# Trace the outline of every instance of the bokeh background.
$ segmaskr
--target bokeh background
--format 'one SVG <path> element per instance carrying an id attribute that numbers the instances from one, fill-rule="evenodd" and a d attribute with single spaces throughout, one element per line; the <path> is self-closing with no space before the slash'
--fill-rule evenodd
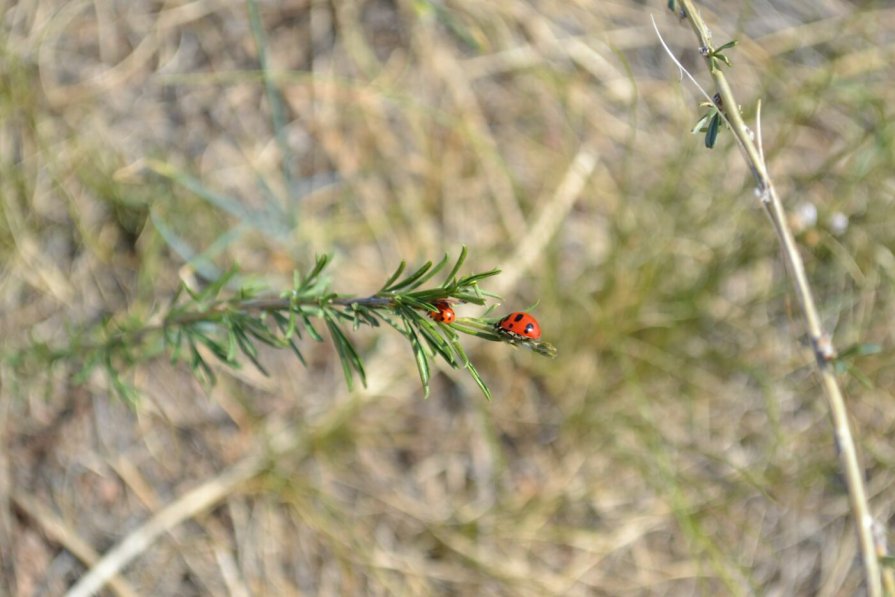
<path id="1" fill-rule="evenodd" d="M 661 1 L 535 0 L 252 0 L 25 0 L 0 2 L 0 287 L 3 363 L 0 402 L 0 594 L 61 595 L 103 554 L 170 505 L 195 505 L 195 490 L 246 473 L 210 503 L 153 538 L 103 595 L 857 595 L 862 590 L 855 537 L 824 402 L 810 369 L 811 356 L 772 228 L 753 194 L 752 181 L 728 132 L 710 152 L 690 130 L 701 115 L 700 96 L 663 52 L 650 20 L 702 85 L 710 86 L 691 31 Z M 893 510 L 895 199 L 895 11 L 888 2 L 705 2 L 701 8 L 718 44 L 737 38 L 728 75 L 751 125 L 760 99 L 764 151 L 792 221 L 829 331 L 839 348 L 878 353 L 844 361 L 842 375 L 875 515 L 888 530 Z M 467 374 L 440 366 L 425 400 L 410 348 L 392 329 L 352 332 L 368 369 L 368 387 L 348 391 L 332 345 L 306 343 L 307 368 L 286 351 L 261 352 L 270 374 L 219 367 L 215 387 L 201 385 L 187 368 L 156 358 L 125 372 L 142 397 L 126 405 L 99 374 L 81 379 L 76 354 L 36 371 L 16 366 L 15 352 L 39 341 L 60 347 L 104 319 L 159 318 L 182 281 L 212 278 L 238 263 L 243 281 L 280 291 L 320 253 L 332 254 L 331 284 L 338 293 L 374 293 L 403 258 L 415 265 L 465 247 L 470 250 L 467 272 L 504 269 L 486 288 L 501 292 L 500 312 L 533 307 L 557 359 L 466 336 L 463 344 L 495 395 L 488 403 Z M 257 457 L 278 431 L 297 441 L 262 467 Z M 466 304 L 457 315 L 478 317 L 484 310 Z"/>

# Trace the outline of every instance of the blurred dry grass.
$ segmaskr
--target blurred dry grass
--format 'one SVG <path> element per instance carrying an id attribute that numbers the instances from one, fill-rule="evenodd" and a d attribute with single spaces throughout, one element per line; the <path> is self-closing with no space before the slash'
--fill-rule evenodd
<path id="1" fill-rule="evenodd" d="M 3 365 L 0 405 L 0 593 L 61 595 L 100 554 L 166 507 L 251 461 L 273 430 L 287 427 L 298 443 L 269 466 L 223 492 L 220 500 L 159 536 L 106 590 L 116 594 L 399 595 L 697 594 L 854 595 L 860 583 L 854 536 L 823 404 L 811 379 L 776 245 L 728 135 L 709 153 L 689 134 L 699 100 L 660 51 L 648 21 L 654 13 L 666 38 L 701 76 L 691 36 L 659 1 L 645 6 L 595 1 L 418 2 L 300 0 L 259 4 L 260 26 L 253 28 L 246 3 L 209 0 L 150 2 L 2 1 L 0 176 L 0 332 L 9 351 L 34 339 L 63 343 L 71 331 L 111 314 L 145 316 L 164 307 L 182 277 L 238 263 L 255 278 L 279 289 L 318 252 L 336 253 L 337 291 L 374 291 L 401 258 L 417 263 L 468 244 L 472 270 L 502 266 L 507 309 L 531 304 L 561 356 L 553 362 L 499 345 L 464 342 L 496 395 L 487 404 L 467 377 L 444 370 L 424 402 L 409 348 L 391 333 L 359 332 L 370 376 L 368 389 L 348 395 L 331 347 L 310 347 L 307 370 L 285 354 L 265 354 L 274 376 L 267 380 L 247 368 L 206 391 L 185 372 L 158 361 L 133 373 L 146 398 L 133 410 L 117 401 L 98 378 L 77 385 L 72 367 L 32 378 Z M 811 276 L 838 345 L 879 342 L 887 350 L 856 363 L 874 387 L 846 381 L 873 509 L 887 526 L 895 503 L 893 472 L 895 273 L 893 68 L 895 9 L 830 0 L 794 3 L 743 2 L 736 13 L 705 13 L 717 40 L 738 39 L 731 76 L 749 117 L 762 97 L 764 144 L 778 187 L 795 215 Z"/>

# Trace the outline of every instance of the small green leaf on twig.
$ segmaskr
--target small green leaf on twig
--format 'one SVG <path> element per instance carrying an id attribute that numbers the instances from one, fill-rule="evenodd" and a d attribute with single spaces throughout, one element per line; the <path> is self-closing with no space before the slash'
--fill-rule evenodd
<path id="1" fill-rule="evenodd" d="M 381 288 L 380 293 L 388 291 L 391 286 L 400 276 L 403 272 L 406 267 L 406 261 L 402 260 L 395 272 L 393 273 Z"/>
<path id="2" fill-rule="evenodd" d="M 488 386 L 484 382 L 477 370 L 471 362 L 469 362 L 466 368 L 470 375 L 478 386 L 482 392 L 485 396 L 487 400 L 491 401 L 493 397 Z"/>
<path id="3" fill-rule="evenodd" d="M 463 246 L 459 255 L 456 262 L 451 270 L 445 278 L 444 285 L 450 285 L 454 280 L 459 272 L 460 269 L 465 262 L 467 255 L 467 248 Z"/>
<path id="4" fill-rule="evenodd" d="M 216 376 L 211 368 L 200 354 L 194 338 L 194 334 L 188 332 L 186 337 L 191 351 L 191 367 L 196 374 L 201 377 L 204 373 L 205 381 L 210 385 L 214 385 L 216 381 Z"/>
<path id="5" fill-rule="evenodd" d="M 686 15 L 685 9 L 675 0 L 668 0 L 667 7 L 670 11 L 675 13 L 681 19 L 685 19 Z"/>
<path id="6" fill-rule="evenodd" d="M 255 366 L 260 372 L 266 376 L 270 376 L 267 371 L 260 362 L 258 358 L 258 352 L 256 347 L 247 336 L 244 329 L 238 327 L 233 330 L 237 340 L 240 350 Z"/>
<path id="7" fill-rule="evenodd" d="M 353 372 L 356 372 L 361 380 L 362 385 L 366 386 L 366 376 L 363 364 L 358 354 L 348 338 L 347 338 L 331 315 L 328 311 L 324 316 L 326 323 L 338 354 L 342 365 L 343 371 L 349 390 L 353 389 Z"/>
<path id="8" fill-rule="evenodd" d="M 719 94 L 715 94 L 712 102 L 703 102 L 699 106 L 709 108 L 709 111 L 701 117 L 691 131 L 694 134 L 704 132 L 705 136 L 704 142 L 707 149 L 713 148 L 715 144 L 722 125 L 726 123 L 722 113 L 724 108 L 723 103 Z"/>
<path id="9" fill-rule="evenodd" d="M 724 50 L 735 46 L 739 43 L 738 42 L 737 40 L 732 40 L 728 42 L 719 47 L 714 50 L 715 55 Z"/>
<path id="10" fill-rule="evenodd" d="M 721 121 L 721 117 L 719 113 L 715 113 L 710 120 L 706 133 L 704 141 L 706 148 L 710 149 L 714 147 L 720 127 Z"/>
<path id="11" fill-rule="evenodd" d="M 420 378 L 424 391 L 424 397 L 428 399 L 429 393 L 430 371 L 428 358 L 416 332 L 405 317 L 403 321 L 405 328 L 407 337 L 410 343 Z"/>
<path id="12" fill-rule="evenodd" d="M 731 60 L 723 52 L 724 50 L 732 48 L 738 44 L 737 40 L 732 40 L 719 47 L 707 52 L 707 56 L 709 60 L 711 71 L 720 70 L 720 62 L 722 62 L 729 67 L 732 65 Z"/>
<path id="13" fill-rule="evenodd" d="M 843 350 L 833 361 L 834 365 L 834 370 L 839 374 L 848 373 L 858 381 L 863 386 L 868 389 L 873 389 L 874 385 L 870 378 L 859 369 L 855 363 L 856 360 L 862 357 L 873 355 L 880 353 L 883 349 L 881 345 L 872 343 L 856 343 Z"/>

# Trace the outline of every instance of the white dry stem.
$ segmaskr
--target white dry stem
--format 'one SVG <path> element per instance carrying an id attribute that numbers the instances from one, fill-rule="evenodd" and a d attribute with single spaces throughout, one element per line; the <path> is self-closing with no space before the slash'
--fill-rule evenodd
<path id="1" fill-rule="evenodd" d="M 679 0 L 685 15 L 696 35 L 723 104 L 728 109 L 721 112 L 736 140 L 756 181 L 756 191 L 778 236 L 787 268 L 792 278 L 814 352 L 816 368 L 829 406 L 835 442 L 838 448 L 840 464 L 848 489 L 850 505 L 856 524 L 863 564 L 867 595 L 871 597 L 881 597 L 882 591 L 879 561 L 872 533 L 874 522 L 868 505 L 861 467 L 859 463 L 844 401 L 832 364 L 836 354 L 830 335 L 823 331 L 812 291 L 805 272 L 803 262 L 786 219 L 782 203 L 773 186 L 763 155 L 760 137 L 757 146 L 741 115 L 727 79 L 711 54 L 714 48 L 707 28 L 691 0 Z M 708 95 L 682 66 L 659 35 L 662 45 L 674 61 L 708 99 Z"/>

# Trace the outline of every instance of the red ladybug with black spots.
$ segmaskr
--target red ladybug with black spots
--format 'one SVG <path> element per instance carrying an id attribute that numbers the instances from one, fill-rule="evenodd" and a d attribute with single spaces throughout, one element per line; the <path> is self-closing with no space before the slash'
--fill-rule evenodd
<path id="1" fill-rule="evenodd" d="M 438 310 L 436 311 L 429 312 L 429 317 L 435 321 L 447 324 L 455 322 L 456 316 L 454 311 L 446 300 L 438 300 L 433 303 Z"/>
<path id="2" fill-rule="evenodd" d="M 541 331 L 540 326 L 536 319 L 530 314 L 523 312 L 512 312 L 497 323 L 496 328 L 498 333 L 515 339 L 524 340 L 538 340 L 541 336 Z"/>

